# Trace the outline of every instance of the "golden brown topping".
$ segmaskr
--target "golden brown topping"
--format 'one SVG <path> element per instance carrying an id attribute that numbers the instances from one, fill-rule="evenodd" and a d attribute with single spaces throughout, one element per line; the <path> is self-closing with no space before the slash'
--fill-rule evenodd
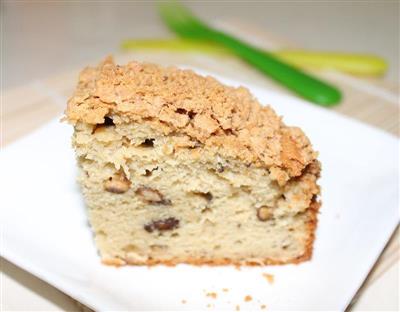
<path id="1" fill-rule="evenodd" d="M 129 122 L 148 123 L 154 128 L 166 135 L 172 133 L 178 136 L 187 137 L 189 141 L 198 142 L 199 146 L 212 150 L 224 157 L 231 157 L 273 170 L 274 176 L 282 186 L 292 177 L 300 175 L 302 170 L 317 157 L 312 149 L 309 141 L 300 129 L 286 126 L 270 107 L 262 107 L 244 87 L 234 88 L 223 85 L 211 77 L 202 77 L 189 70 L 181 70 L 172 67 L 166 68 L 151 64 L 132 62 L 124 66 L 116 66 L 111 58 L 107 58 L 96 68 L 86 68 L 80 75 L 78 87 L 70 100 L 66 111 L 67 119 L 72 123 L 82 122 L 90 124 L 102 124 L 106 116 L 113 116 L 115 123 Z"/>

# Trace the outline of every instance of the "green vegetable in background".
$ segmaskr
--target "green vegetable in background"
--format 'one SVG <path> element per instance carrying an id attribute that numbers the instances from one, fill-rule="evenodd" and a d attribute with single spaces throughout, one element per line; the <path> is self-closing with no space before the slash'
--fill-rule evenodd
<path id="1" fill-rule="evenodd" d="M 334 69 L 356 75 L 365 76 L 381 76 L 387 71 L 387 63 L 381 58 L 377 56 L 364 54 L 355 54 L 332 52 L 319 52 L 299 50 L 280 50 L 271 52 L 275 56 L 289 63 L 302 68 L 317 69 Z M 188 39 L 154 39 L 126 40 L 122 42 L 121 46 L 123 50 L 135 50 L 139 49 L 162 50 L 188 52 L 193 51 L 216 55 L 233 55 L 230 50 L 222 46 L 212 42 Z"/>
<path id="2" fill-rule="evenodd" d="M 234 37 L 209 27 L 191 14 L 187 9 L 178 3 L 174 2 L 162 2 L 160 5 L 160 14 L 164 21 L 175 33 L 184 38 L 209 41 L 217 43 L 223 46 L 252 65 L 260 71 L 286 87 L 297 94 L 310 101 L 323 106 L 332 106 L 338 104 L 341 99 L 341 94 L 339 90 L 333 86 L 316 78 L 315 78 L 291 65 L 280 60 L 271 53 L 263 51 L 257 48 L 247 44 Z"/>

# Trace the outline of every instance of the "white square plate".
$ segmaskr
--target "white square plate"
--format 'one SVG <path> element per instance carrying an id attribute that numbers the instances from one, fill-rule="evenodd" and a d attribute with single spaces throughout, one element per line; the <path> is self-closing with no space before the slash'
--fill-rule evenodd
<path id="1" fill-rule="evenodd" d="M 323 205 L 321 209 L 314 254 L 311 261 L 298 265 L 255 267 L 236 269 L 232 267 L 199 267 L 184 265 L 173 267 L 126 267 L 118 268 L 102 265 L 96 251 L 86 218 L 84 205 L 75 178 L 76 173 L 74 156 L 70 143 L 71 127 L 55 120 L 3 150 L 0 157 L 2 206 L 1 211 L 2 235 L 1 255 L 21 267 L 46 281 L 95 310 L 166 310 L 233 309 L 239 304 L 242 310 L 257 310 L 264 303 L 269 310 L 344 310 L 367 275 L 389 238 L 399 220 L 398 203 L 398 139 L 386 133 L 291 97 L 248 86 L 261 103 L 271 103 L 287 124 L 300 126 L 310 138 L 315 148 L 319 151 L 323 169 L 321 181 Z M 273 274 L 276 280 L 270 285 L 261 273 Z M 229 85 L 240 85 L 237 81 L 220 79 Z M 216 299 L 206 296 L 207 291 L 217 293 Z M 252 301 L 244 302 L 245 295 L 251 295 Z"/>

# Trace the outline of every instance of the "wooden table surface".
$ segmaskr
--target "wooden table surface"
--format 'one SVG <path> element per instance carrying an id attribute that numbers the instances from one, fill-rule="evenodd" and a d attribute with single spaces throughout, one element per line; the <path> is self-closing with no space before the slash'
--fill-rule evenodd
<path id="1" fill-rule="evenodd" d="M 75 86 L 78 69 L 73 69 L 60 75 L 46 79 L 39 80 L 14 89 L 8 90 L 2 94 L 2 140 L 4 146 L 28 133 L 53 117 L 61 114 L 65 107 L 66 100 Z M 368 80 L 352 77 L 341 73 L 330 71 L 317 74 L 337 85 L 344 93 L 344 100 L 342 104 L 332 110 L 373 126 L 399 137 L 399 95 L 397 86 L 378 80 Z M 287 92 L 279 86 L 262 76 L 256 71 L 237 59 L 228 57 L 207 57 L 202 55 L 160 52 L 134 52 L 125 54 L 118 54 L 117 59 L 122 62 L 132 59 L 156 62 L 162 64 L 174 64 L 194 66 L 226 76 L 235 77 L 243 81 L 269 89 Z M 393 285 L 398 284 L 399 252 L 399 235 L 398 229 L 366 281 L 355 298 L 354 303 L 360 297 L 360 303 L 356 303 L 354 308 L 364 310 L 372 305 L 376 307 L 384 306 L 384 301 L 387 296 L 397 296 L 398 286 L 393 289 Z M 57 304 L 53 308 L 59 310 L 72 310 L 83 309 L 57 290 L 33 277 L 3 259 L 2 264 L 2 272 L 28 289 L 34 288 L 38 289 L 41 296 L 52 300 L 56 297 Z M 252 37 L 271 49 L 278 48 L 285 44 L 284 41 L 238 21 L 230 21 L 221 25 L 244 35 Z M 6 296 L 19 296 L 17 291 Z M 362 300 L 367 300 L 366 305 L 362 306 Z M 12 282 L 8 282 L 8 286 L 12 288 Z M 51 304 L 44 309 L 52 309 Z M 379 292 L 386 288 L 386 292 Z M 368 295 L 370 299 L 363 299 Z M 94 65 L 98 60 L 93 60 Z"/>

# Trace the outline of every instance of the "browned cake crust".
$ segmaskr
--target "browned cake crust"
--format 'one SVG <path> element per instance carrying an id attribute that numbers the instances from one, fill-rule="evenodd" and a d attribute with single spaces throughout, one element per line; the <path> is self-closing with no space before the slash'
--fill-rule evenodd
<path id="1" fill-rule="evenodd" d="M 180 70 L 174 67 L 165 68 L 155 65 L 132 62 L 124 66 L 115 65 L 112 58 L 108 58 L 96 68 L 88 67 L 80 74 L 78 86 L 73 96 L 69 101 L 66 113 L 67 118 L 70 123 L 82 122 L 90 124 L 102 124 L 105 116 L 116 115 L 121 117 L 121 121 L 128 121 L 153 123 L 167 135 L 172 133 L 182 135 L 182 145 L 190 146 L 194 142 L 201 142 L 206 147 L 221 147 L 219 153 L 225 156 L 237 158 L 245 162 L 268 168 L 280 185 L 284 185 L 289 179 L 300 175 L 303 169 L 315 159 L 317 154 L 312 148 L 308 139 L 299 127 L 287 127 L 269 106 L 264 107 L 243 87 L 236 88 L 225 86 L 210 76 L 202 77 L 189 70 Z"/>

